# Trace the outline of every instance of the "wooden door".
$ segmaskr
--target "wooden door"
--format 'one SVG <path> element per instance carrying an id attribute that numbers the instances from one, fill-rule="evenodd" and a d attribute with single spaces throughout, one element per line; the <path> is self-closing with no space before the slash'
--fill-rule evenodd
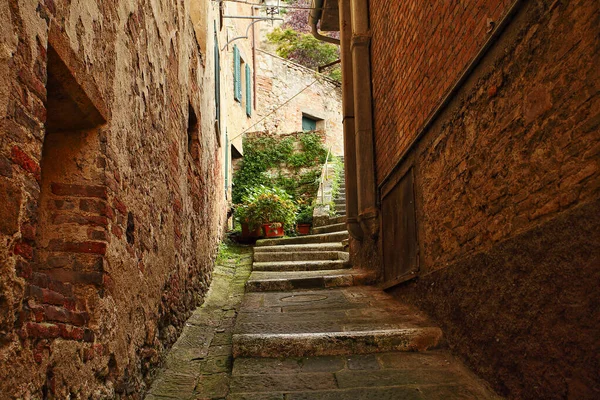
<path id="1" fill-rule="evenodd" d="M 414 193 L 414 176 L 413 169 L 410 169 L 391 191 L 386 194 L 382 200 L 382 216 L 384 279 L 384 286 L 389 287 L 415 277 L 418 271 L 418 247 L 416 227 L 416 219 Z"/>

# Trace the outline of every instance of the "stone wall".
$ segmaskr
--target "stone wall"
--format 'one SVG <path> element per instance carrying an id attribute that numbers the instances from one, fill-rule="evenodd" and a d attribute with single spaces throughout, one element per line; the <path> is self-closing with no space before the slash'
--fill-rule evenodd
<path id="1" fill-rule="evenodd" d="M 326 132 L 326 147 L 331 147 L 333 155 L 343 155 L 343 138 L 341 89 L 337 83 L 314 71 L 297 64 L 261 50 L 257 50 L 256 54 L 257 62 L 257 113 L 263 120 L 258 123 L 255 130 L 266 131 L 277 134 L 284 134 L 301 131 L 303 114 L 318 120 L 316 129 Z"/>
<path id="2" fill-rule="evenodd" d="M 100 2 L 51 0 L 26 2 L 11 0 L 0 4 L 0 194 L 0 378 L 0 392 L 7 398 L 140 398 L 152 367 L 158 363 L 165 347 L 173 343 L 187 316 L 202 300 L 210 282 L 212 266 L 224 219 L 224 192 L 213 188 L 223 187 L 222 156 L 214 126 L 213 76 L 206 66 L 207 55 L 200 50 L 190 19 L 189 2 L 146 1 Z"/>
<path id="3" fill-rule="evenodd" d="M 393 75 L 399 78 L 390 83 L 376 72 L 389 61 L 378 55 L 379 40 L 391 30 L 384 24 L 376 25 L 382 11 L 373 6 L 373 33 L 376 142 L 378 149 L 393 149 L 387 154 L 377 151 L 380 183 L 395 163 L 399 163 L 380 188 L 385 194 L 405 175 L 414 170 L 418 249 L 418 279 L 396 287 L 393 293 L 430 313 L 443 328 L 451 348 L 503 395 L 523 399 L 556 398 L 597 398 L 600 385 L 597 374 L 599 345 L 595 332 L 599 332 L 600 236 L 599 204 L 600 192 L 600 75 L 597 66 L 600 61 L 600 8 L 597 3 L 580 1 L 539 1 L 523 3 L 506 29 L 441 114 L 412 148 L 407 147 L 444 91 L 456 81 L 455 71 L 464 69 L 482 43 L 480 26 L 488 12 L 468 23 L 455 23 L 460 34 L 464 28 L 463 48 L 455 54 L 445 54 L 454 46 L 437 46 L 436 35 L 416 35 L 422 43 L 413 43 L 416 48 L 425 48 L 423 57 L 408 69 L 398 66 Z M 418 96 L 403 96 L 391 106 L 381 96 L 398 82 L 409 85 L 411 72 L 445 67 L 448 73 L 415 82 Z M 491 19 L 497 22 L 498 2 L 464 6 L 467 14 L 489 9 Z M 431 103 L 416 117 L 402 107 Z M 431 8 L 418 5 L 409 15 L 426 15 Z M 422 30 L 436 32 L 435 21 L 423 24 Z M 386 232 L 389 215 L 382 215 L 382 232 Z M 455 15 L 462 15 L 463 6 L 457 3 Z M 395 120 L 408 121 L 407 128 L 396 124 Z M 399 49 L 405 48 L 404 42 L 397 37 Z"/>

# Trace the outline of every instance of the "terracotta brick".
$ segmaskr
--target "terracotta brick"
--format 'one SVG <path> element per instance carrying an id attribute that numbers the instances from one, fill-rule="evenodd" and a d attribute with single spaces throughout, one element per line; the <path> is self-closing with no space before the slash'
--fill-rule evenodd
<path id="1" fill-rule="evenodd" d="M 20 148 L 14 145 L 11 152 L 13 162 L 18 165 L 25 170 L 35 175 L 35 176 L 39 176 L 41 172 L 40 167 L 38 162 L 32 158 Z"/>
<path id="2" fill-rule="evenodd" d="M 109 209 L 107 204 L 105 201 L 88 199 L 82 199 L 79 203 L 79 209 L 83 211 L 97 214 L 101 215 L 106 216 L 107 210 Z"/>
<path id="3" fill-rule="evenodd" d="M 30 322 L 26 324 L 26 331 L 28 336 L 36 338 L 51 339 L 56 338 L 60 335 L 60 330 L 56 324 L 44 323 L 40 323 Z"/>
<path id="4" fill-rule="evenodd" d="M 114 197 L 113 202 L 114 208 L 119 211 L 122 215 L 127 215 L 127 208 L 124 203 L 122 203 L 119 199 L 115 198 Z"/>
<path id="5" fill-rule="evenodd" d="M 79 214 L 70 213 L 68 214 L 53 214 L 51 219 L 52 223 L 57 225 L 64 224 L 74 223 L 74 224 L 94 226 L 104 227 L 108 227 L 108 218 L 101 216 L 87 216 Z"/>
<path id="6" fill-rule="evenodd" d="M 52 193 L 59 196 L 63 196 L 86 197 L 98 198 L 106 200 L 108 196 L 107 192 L 107 188 L 104 186 L 99 186 L 81 185 L 62 183 L 52 183 L 51 186 Z"/>
<path id="7" fill-rule="evenodd" d="M 84 337 L 84 328 L 76 327 L 64 324 L 58 324 L 59 332 L 59 336 L 64 339 L 71 340 L 82 341 Z"/>
<path id="8" fill-rule="evenodd" d="M 32 246 L 24 242 L 19 242 L 15 244 L 13 251 L 15 255 L 18 255 L 28 260 L 34 259 L 33 258 L 33 250 Z"/>
<path id="9" fill-rule="evenodd" d="M 88 241 L 84 242 L 66 242 L 56 239 L 52 239 L 49 244 L 48 249 L 52 251 L 56 251 L 74 253 L 81 253 L 96 254 L 105 255 L 107 246 L 106 242 L 92 242 Z"/>

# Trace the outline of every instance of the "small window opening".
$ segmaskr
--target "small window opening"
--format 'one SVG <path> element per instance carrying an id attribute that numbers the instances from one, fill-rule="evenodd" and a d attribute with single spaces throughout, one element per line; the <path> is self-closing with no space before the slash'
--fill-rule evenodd
<path id="1" fill-rule="evenodd" d="M 188 117 L 187 134 L 187 139 L 188 151 L 193 154 L 193 148 L 194 142 L 198 141 L 198 133 L 199 125 L 197 116 L 191 103 L 189 105 Z"/>
<path id="2" fill-rule="evenodd" d="M 134 235 L 135 229 L 135 224 L 133 215 L 130 211 L 128 214 L 127 221 L 126 238 L 128 243 L 132 245 L 134 244 L 135 239 Z"/>

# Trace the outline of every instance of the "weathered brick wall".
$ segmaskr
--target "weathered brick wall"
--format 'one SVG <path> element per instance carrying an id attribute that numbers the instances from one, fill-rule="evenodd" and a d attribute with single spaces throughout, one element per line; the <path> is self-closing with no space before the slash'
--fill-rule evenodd
<path id="1" fill-rule="evenodd" d="M 374 120 L 377 131 L 375 144 L 377 176 L 379 183 L 388 175 L 401 155 L 415 137 L 418 130 L 488 37 L 488 27 L 503 16 L 507 7 L 513 0 L 448 1 L 425 4 L 419 0 L 402 1 L 370 0 L 372 34 L 372 61 Z"/>
<path id="2" fill-rule="evenodd" d="M 515 18 L 447 108 L 398 167 L 398 177 L 414 166 L 420 263 L 420 279 L 395 289 L 396 295 L 425 309 L 440 323 L 453 350 L 459 354 L 502 394 L 512 398 L 597 398 L 599 361 L 591 355 L 600 351 L 595 333 L 600 329 L 598 312 L 600 275 L 599 210 L 600 188 L 600 73 L 597 66 L 600 61 L 600 7 L 596 2 L 574 1 L 559 2 L 541 1 L 525 2 Z M 376 127 L 378 140 L 391 128 L 378 120 Z M 433 58 L 432 64 L 452 69 L 451 61 Z M 428 58 L 412 66 L 414 70 L 428 69 Z M 471 47 L 471 40 L 465 40 L 466 49 Z M 429 93 L 425 83 L 421 93 Z M 401 138 L 401 129 L 393 127 Z M 462 56 L 457 63 L 464 67 Z"/>
<path id="3" fill-rule="evenodd" d="M 222 155 L 214 130 L 214 107 L 211 68 L 204 68 L 206 55 L 200 53 L 189 16 L 189 3 L 126 1 L 117 5 L 111 2 L 27 1 L 10 0 L 0 4 L 0 304 L 0 398 L 136 398 L 143 391 L 150 368 L 158 363 L 164 348 L 173 343 L 189 312 L 201 301 L 211 279 L 212 265 L 224 218 L 223 184 Z M 190 126 L 189 109 L 195 110 L 197 126 Z"/>

